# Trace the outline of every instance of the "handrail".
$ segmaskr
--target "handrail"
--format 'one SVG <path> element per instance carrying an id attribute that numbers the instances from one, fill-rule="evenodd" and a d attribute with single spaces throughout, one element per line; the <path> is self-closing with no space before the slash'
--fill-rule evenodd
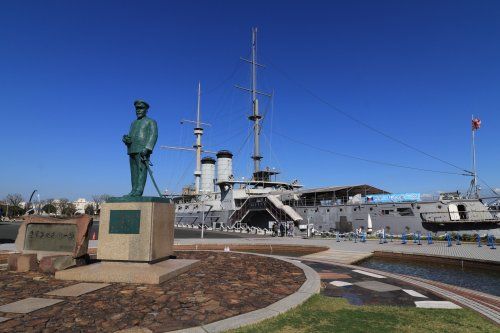
<path id="1" fill-rule="evenodd" d="M 425 212 L 421 212 L 420 215 L 421 219 L 425 222 L 483 222 L 493 222 L 497 221 L 500 222 L 500 210 L 467 210 L 463 211 L 459 210 L 455 211 L 450 211 L 444 210 L 446 211 Z"/>

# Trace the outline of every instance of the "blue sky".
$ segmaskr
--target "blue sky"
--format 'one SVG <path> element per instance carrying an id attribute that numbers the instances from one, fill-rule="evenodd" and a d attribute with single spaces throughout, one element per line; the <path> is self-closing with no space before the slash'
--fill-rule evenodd
<path id="1" fill-rule="evenodd" d="M 161 188 L 176 192 L 184 185 L 193 182 L 194 155 L 186 152 L 159 150 L 160 145 L 193 145 L 192 126 L 179 124 L 182 118 L 192 119 L 195 115 L 197 81 L 202 82 L 202 118 L 212 124 L 203 139 L 207 149 L 229 149 L 235 153 L 235 175 L 248 177 L 252 169 L 250 140 L 244 141 L 250 128 L 250 103 L 248 94 L 234 88 L 234 84 L 249 85 L 249 66 L 238 58 L 249 54 L 251 26 L 259 29 L 259 61 L 268 66 L 259 70 L 258 85 L 262 91 L 275 91 L 274 102 L 261 98 L 261 111 L 265 113 L 262 143 L 263 165 L 281 169 L 283 180 L 299 179 L 306 187 L 366 183 L 395 192 L 431 192 L 466 188 L 469 181 L 467 177 L 394 168 L 333 155 L 295 143 L 302 142 L 325 149 L 370 159 L 428 169 L 455 172 L 459 170 L 403 146 L 351 120 L 312 96 L 310 92 L 365 123 L 428 153 L 467 169 L 471 168 L 470 119 L 472 113 L 482 118 L 483 126 L 477 134 L 478 171 L 482 179 L 495 188 L 500 187 L 499 155 L 500 93 L 500 2 L 491 1 L 256 1 L 250 3 L 227 1 L 1 1 L 0 9 L 0 97 L 3 101 L 1 128 L 0 198 L 15 191 L 26 196 L 36 187 L 43 197 L 88 197 L 102 193 L 120 195 L 130 191 L 128 160 L 121 138 L 134 118 L 133 100 L 141 97 L 151 104 L 149 116 L 159 122 L 159 140 L 153 158 L 155 176 Z M 155 194 L 149 182 L 146 194 Z"/>

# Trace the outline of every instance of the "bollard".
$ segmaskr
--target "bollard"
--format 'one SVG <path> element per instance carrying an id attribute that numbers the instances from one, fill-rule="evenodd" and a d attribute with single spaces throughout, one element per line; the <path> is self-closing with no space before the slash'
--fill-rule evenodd
<path id="1" fill-rule="evenodd" d="M 456 245 L 461 245 L 461 236 L 458 232 L 457 235 Z"/>
<path id="2" fill-rule="evenodd" d="M 478 247 L 482 247 L 481 242 L 481 238 L 478 232 L 477 234 L 477 239 Z"/>

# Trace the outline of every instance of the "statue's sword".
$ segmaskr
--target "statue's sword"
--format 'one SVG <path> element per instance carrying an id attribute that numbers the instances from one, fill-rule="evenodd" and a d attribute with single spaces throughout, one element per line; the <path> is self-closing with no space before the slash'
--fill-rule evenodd
<path id="1" fill-rule="evenodd" d="M 151 166 L 153 166 L 149 159 L 143 156 L 141 156 L 142 161 L 145 165 L 147 169 L 154 186 L 156 189 L 160 197 L 162 197 L 165 195 L 162 195 L 153 176 L 153 173 L 150 167 Z"/>

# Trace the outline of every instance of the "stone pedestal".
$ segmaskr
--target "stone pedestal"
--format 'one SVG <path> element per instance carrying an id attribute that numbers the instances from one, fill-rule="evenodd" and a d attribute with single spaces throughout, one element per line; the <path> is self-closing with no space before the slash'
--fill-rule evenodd
<path id="1" fill-rule="evenodd" d="M 175 207 L 168 199 L 156 197 L 146 197 L 128 198 L 111 198 L 101 206 L 99 232 L 99 242 L 97 252 L 97 259 L 104 261 L 125 261 L 153 263 L 167 258 L 173 254 Z"/>
<path id="2" fill-rule="evenodd" d="M 156 197 L 143 197 L 131 198 L 123 197 L 121 198 L 111 198 L 101 206 L 97 258 L 101 262 L 89 265 L 56 272 L 55 279 L 94 282 L 109 282 L 159 284 L 167 280 L 185 272 L 200 262 L 196 260 L 168 259 L 173 253 L 174 231 L 174 205 L 168 199 Z"/>

